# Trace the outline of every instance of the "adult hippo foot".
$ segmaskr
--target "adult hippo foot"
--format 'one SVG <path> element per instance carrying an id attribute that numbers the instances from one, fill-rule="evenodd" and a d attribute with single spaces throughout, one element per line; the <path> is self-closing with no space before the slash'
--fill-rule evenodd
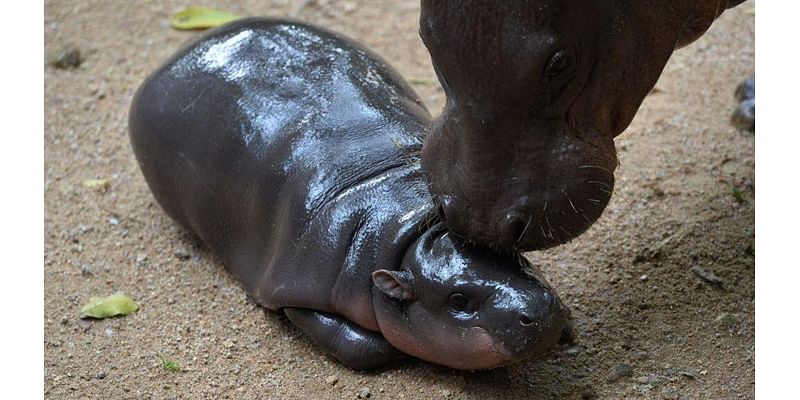
<path id="1" fill-rule="evenodd" d="M 735 92 L 735 98 L 739 103 L 731 118 L 732 124 L 738 128 L 748 130 L 754 132 L 755 130 L 755 78 L 751 77 L 742 82 L 737 88 Z"/>

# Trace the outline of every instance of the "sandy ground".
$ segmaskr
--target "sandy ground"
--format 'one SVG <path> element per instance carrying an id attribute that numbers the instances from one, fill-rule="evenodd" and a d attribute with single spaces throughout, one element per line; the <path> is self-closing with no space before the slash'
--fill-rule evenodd
<path id="1" fill-rule="evenodd" d="M 617 141 L 621 163 L 615 194 L 604 216 L 588 233 L 572 243 L 543 253 L 530 253 L 573 310 L 579 334 L 577 345 L 557 350 L 541 359 L 486 372 L 459 372 L 413 361 L 375 373 L 352 372 L 319 350 L 284 318 L 256 306 L 216 260 L 184 234 L 155 204 L 136 165 L 127 137 L 127 110 L 134 90 L 149 72 L 196 32 L 177 32 L 167 26 L 170 15 L 189 3 L 174 1 L 45 1 L 45 56 L 51 57 L 70 44 L 83 50 L 87 60 L 75 71 L 45 66 L 45 394 L 47 398 L 358 398 L 607 398 L 724 399 L 754 397 L 754 136 L 729 126 L 735 85 L 754 72 L 754 19 L 744 12 L 752 3 L 726 13 L 700 41 L 676 53 L 630 128 Z M 439 110 L 444 99 L 417 31 L 418 1 L 316 1 L 305 7 L 297 17 L 349 34 L 379 52 L 414 83 L 431 110 Z M 134 315 L 100 321 L 81 321 L 78 310 L 90 297 L 119 291 L 132 295 L 143 307 Z M 289 0 L 217 2 L 214 6 L 244 15 L 290 15 L 294 6 Z M 89 178 L 110 179 L 108 191 L 96 192 L 80 185 Z M 162 367 L 160 355 L 179 362 L 181 370 L 174 373 Z M 720 279 L 716 284 L 700 277 L 704 272 Z M 742 191 L 741 202 L 732 195 L 733 186 Z"/>

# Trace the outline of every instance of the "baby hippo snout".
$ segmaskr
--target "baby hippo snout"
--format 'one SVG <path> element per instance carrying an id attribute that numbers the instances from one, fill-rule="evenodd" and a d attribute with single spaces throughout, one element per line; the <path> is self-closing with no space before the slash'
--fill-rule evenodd
<path id="1" fill-rule="evenodd" d="M 518 292 L 512 288 L 506 287 L 496 293 L 493 297 L 492 301 L 499 312 L 495 314 L 498 318 L 497 335 L 499 351 L 506 354 L 513 360 L 520 360 L 544 353 L 558 343 L 567 318 L 565 310 L 558 297 L 543 287 L 535 291 Z"/>

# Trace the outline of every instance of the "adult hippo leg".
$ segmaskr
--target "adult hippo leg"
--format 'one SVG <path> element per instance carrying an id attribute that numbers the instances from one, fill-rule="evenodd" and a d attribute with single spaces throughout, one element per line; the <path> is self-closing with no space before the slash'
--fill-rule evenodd
<path id="1" fill-rule="evenodd" d="M 407 356 L 389 344 L 381 334 L 363 328 L 340 316 L 301 308 L 287 308 L 283 309 L 289 320 L 311 337 L 313 342 L 327 351 L 340 361 L 353 369 L 364 370 L 377 368 Z"/>

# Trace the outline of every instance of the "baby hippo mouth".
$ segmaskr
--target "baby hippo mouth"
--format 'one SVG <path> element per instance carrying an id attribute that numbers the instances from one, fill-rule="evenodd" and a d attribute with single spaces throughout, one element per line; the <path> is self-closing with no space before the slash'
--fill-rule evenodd
<path id="1" fill-rule="evenodd" d="M 486 316 L 475 326 L 468 329 L 465 336 L 468 337 L 470 357 L 457 357 L 453 358 L 454 367 L 464 369 L 490 369 L 543 355 L 559 342 L 564 328 L 567 324 L 565 311 L 556 297 L 544 291 L 541 298 L 529 303 L 520 313 L 519 307 L 513 307 L 516 311 L 505 309 Z"/>
<path id="2" fill-rule="evenodd" d="M 567 317 L 562 305 L 556 297 L 545 291 L 540 298 L 528 303 L 524 308 L 514 307 L 514 311 L 510 310 L 502 313 L 502 321 L 493 324 L 496 351 L 506 357 L 512 362 L 540 356 L 548 351 L 559 342 L 563 330 L 567 323 Z"/>

